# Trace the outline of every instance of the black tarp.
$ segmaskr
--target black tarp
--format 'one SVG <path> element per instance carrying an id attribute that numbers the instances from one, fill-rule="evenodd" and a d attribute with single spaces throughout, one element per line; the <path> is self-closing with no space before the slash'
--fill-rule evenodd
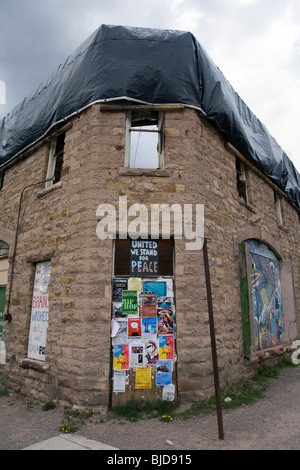
<path id="1" fill-rule="evenodd" d="M 300 209 L 300 176 L 293 164 L 264 126 L 241 99 L 192 34 L 188 32 L 102 25 L 45 81 L 29 96 L 8 114 L 0 123 L 0 169 L 16 158 L 18 154 L 43 137 L 55 124 L 64 120 L 95 102 L 118 99 L 126 99 L 149 104 L 184 104 L 200 110 L 205 113 L 205 118 L 214 123 L 228 141 L 286 193 Z"/>

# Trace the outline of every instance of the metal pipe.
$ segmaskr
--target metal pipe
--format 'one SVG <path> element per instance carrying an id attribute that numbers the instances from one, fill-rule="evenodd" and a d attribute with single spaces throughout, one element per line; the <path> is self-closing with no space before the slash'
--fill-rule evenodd
<path id="1" fill-rule="evenodd" d="M 49 181 L 53 181 L 53 178 L 43 180 L 36 183 L 31 184 L 24 187 L 21 192 L 19 206 L 18 211 L 17 224 L 15 236 L 14 249 L 12 257 L 12 263 L 10 281 L 8 298 L 7 305 L 7 310 L 4 319 L 8 321 L 9 322 L 13 319 L 9 311 L 10 307 L 11 296 L 12 288 L 12 284 L 14 272 L 15 260 L 17 247 L 18 237 L 20 226 L 20 219 L 21 211 L 23 196 L 24 192 L 29 188 Z"/>
<path id="2" fill-rule="evenodd" d="M 205 272 L 206 285 L 209 320 L 210 329 L 211 345 L 212 355 L 213 369 L 216 401 L 217 415 L 218 425 L 219 439 L 222 440 L 224 439 L 223 421 L 222 414 L 222 410 L 220 388 L 219 381 L 218 366 L 216 345 L 215 332 L 213 310 L 211 289 L 208 257 L 207 242 L 207 238 L 204 238 L 203 253 Z"/>

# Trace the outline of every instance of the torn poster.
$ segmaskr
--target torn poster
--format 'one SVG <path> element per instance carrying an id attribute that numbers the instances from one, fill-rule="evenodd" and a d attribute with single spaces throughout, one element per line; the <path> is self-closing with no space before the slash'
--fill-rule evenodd
<path id="1" fill-rule="evenodd" d="M 136 368 L 135 377 L 135 388 L 138 389 L 151 389 L 152 383 L 152 373 L 151 368 L 143 367 L 138 367 Z"/>
<path id="2" fill-rule="evenodd" d="M 175 397 L 175 385 L 173 384 L 168 384 L 170 385 L 166 385 L 163 387 L 162 396 L 162 400 L 167 401 L 174 401 Z"/>
<path id="3" fill-rule="evenodd" d="M 111 324 L 111 331 L 112 345 L 123 344 L 127 342 L 128 334 L 128 327 L 127 320 L 123 321 L 124 320 L 118 320 L 112 319 Z"/>
<path id="4" fill-rule="evenodd" d="M 122 313 L 122 303 L 118 302 L 113 302 L 112 305 L 112 317 L 117 320 L 118 319 L 127 319 L 127 315 Z"/>

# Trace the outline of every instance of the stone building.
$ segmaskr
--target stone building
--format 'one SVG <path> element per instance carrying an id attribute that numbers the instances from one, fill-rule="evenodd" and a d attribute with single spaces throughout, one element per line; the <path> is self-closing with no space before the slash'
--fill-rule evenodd
<path id="1" fill-rule="evenodd" d="M 205 272 L 201 247 L 192 245 L 196 241 L 196 223 L 201 228 L 200 208 L 204 209 L 204 233 L 207 241 L 219 371 L 221 384 L 251 376 L 261 364 L 275 362 L 291 352 L 292 342 L 299 336 L 300 320 L 299 175 L 285 155 L 280 161 L 268 151 L 269 135 L 264 128 L 255 135 L 261 138 L 261 160 L 255 159 L 258 152 L 251 142 L 257 120 L 243 103 L 239 108 L 239 120 L 251 123 L 241 133 L 234 123 L 223 129 L 224 114 L 214 112 L 214 107 L 206 97 L 196 106 L 191 97 L 197 94 L 184 74 L 182 49 L 189 51 L 184 58 L 189 64 L 194 53 L 194 40 L 190 34 L 115 27 L 101 27 L 52 77 L 1 122 L 0 262 L 1 308 L 4 314 L 2 340 L 5 345 L 6 359 L 2 372 L 5 385 L 20 393 L 43 401 L 56 400 L 61 404 L 97 408 L 135 397 L 153 398 L 168 393 L 183 401 L 196 401 L 213 393 L 213 375 Z M 223 78 L 216 80 L 215 69 L 211 62 L 207 70 L 201 69 L 202 81 L 216 90 L 230 85 Z M 159 222 L 154 234 L 154 209 L 170 213 L 170 225 Z M 96 48 L 110 65 L 107 78 L 95 54 Z M 282 170 L 269 174 L 264 154 L 274 169 L 275 163 Z M 140 55 L 147 56 L 148 47 L 153 54 L 149 63 L 141 64 Z M 131 75 L 125 73 L 129 56 L 137 58 L 138 65 L 131 59 Z M 235 112 L 224 99 L 224 107 L 230 117 Z M 129 237 L 130 228 L 140 235 L 141 240 Z M 100 88 L 99 95 L 90 92 L 93 87 Z M 164 63 L 164 54 L 170 57 L 168 67 Z M 95 86 L 95 68 L 100 78 Z M 88 60 L 93 46 L 93 61 Z M 150 148 L 150 160 L 145 156 Z"/>

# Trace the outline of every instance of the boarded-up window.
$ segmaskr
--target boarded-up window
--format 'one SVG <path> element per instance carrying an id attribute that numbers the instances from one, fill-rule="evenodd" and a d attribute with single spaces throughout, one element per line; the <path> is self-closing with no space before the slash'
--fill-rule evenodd
<path id="1" fill-rule="evenodd" d="M 158 245 L 158 272 L 140 272 L 135 274 L 142 276 L 148 275 L 152 276 L 173 276 L 173 239 L 160 239 L 155 241 Z M 115 249 L 114 272 L 114 276 L 119 276 L 134 275 L 130 270 L 131 244 L 132 240 L 128 238 L 124 240 L 119 239 L 115 240 Z M 145 257 L 147 257 L 146 250 L 145 252 Z M 149 259 L 141 261 L 150 261 Z M 153 269 L 153 265 L 152 267 L 148 269 Z"/>
<path id="2" fill-rule="evenodd" d="M 48 312 L 49 308 L 48 301 L 48 289 L 50 278 L 51 266 L 50 262 L 41 262 L 36 265 L 34 284 L 32 302 L 31 317 L 29 337 L 28 348 L 28 358 L 45 361 L 48 321 Z"/>

